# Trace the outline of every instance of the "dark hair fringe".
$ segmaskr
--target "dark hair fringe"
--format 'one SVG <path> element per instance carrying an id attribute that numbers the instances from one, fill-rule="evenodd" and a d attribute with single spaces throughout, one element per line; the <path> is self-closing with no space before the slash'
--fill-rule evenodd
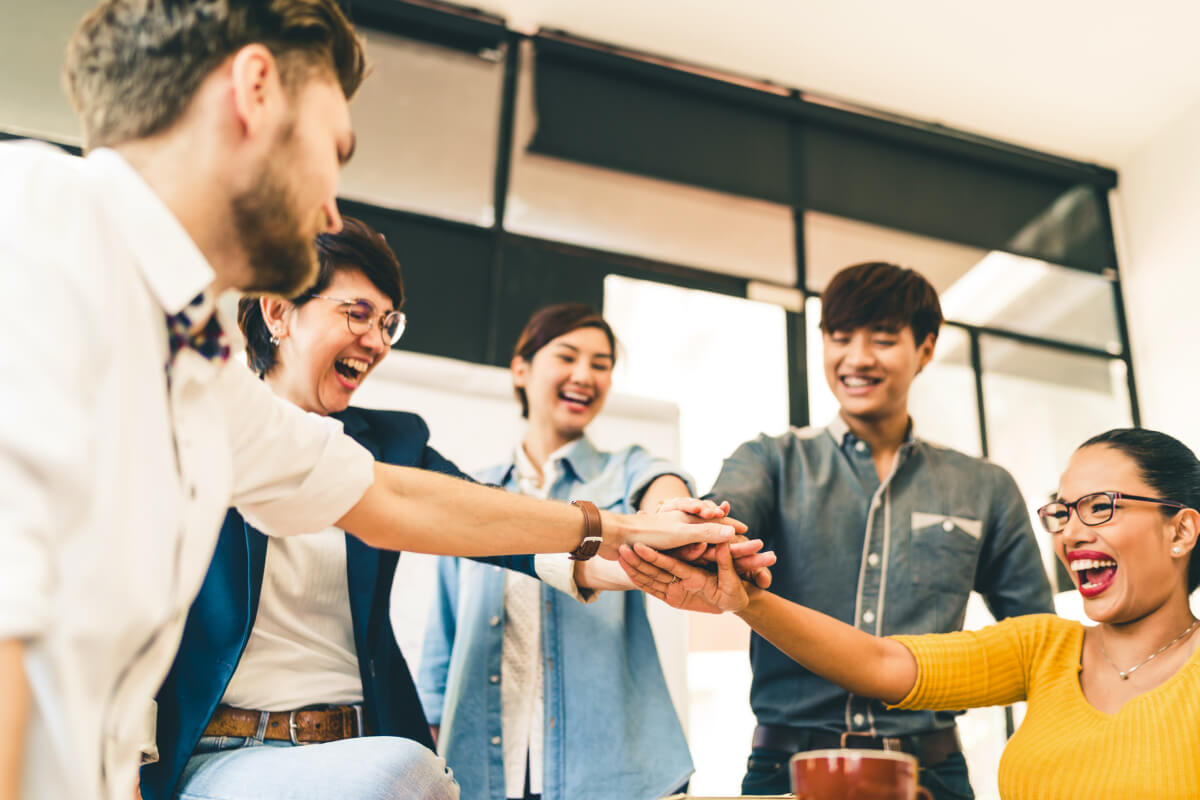
<path id="1" fill-rule="evenodd" d="M 1095 446 L 1109 447 L 1125 455 L 1135 463 L 1142 478 L 1161 499 L 1181 503 L 1189 508 L 1200 510 L 1200 463 L 1192 450 L 1175 438 L 1157 431 L 1140 428 L 1121 428 L 1107 431 L 1090 438 L 1080 448 Z M 1190 595 L 1200 584 L 1200 562 L 1194 549 L 1188 564 L 1187 589 Z M 1172 516 L 1179 510 L 1162 506 L 1163 515 Z"/>
<path id="2" fill-rule="evenodd" d="M 931 333 L 936 337 L 944 320 L 937 293 L 927 279 L 915 270 L 884 262 L 866 262 L 841 269 L 831 280 L 822 295 L 821 330 L 827 333 L 838 331 L 846 332 L 866 327 L 911 328 L 916 344 L 920 345 Z"/>
<path id="3" fill-rule="evenodd" d="M 318 276 L 313 284 L 288 301 L 298 308 L 311 300 L 311 295 L 323 293 L 338 272 L 359 271 L 393 302 L 393 308 L 400 309 L 405 299 L 400 265 L 383 236 L 366 223 L 352 217 L 343 217 L 343 229 L 337 234 L 320 234 L 315 241 L 319 265 Z M 262 378 L 276 366 L 278 359 L 277 348 L 270 341 L 271 334 L 263 317 L 258 296 L 245 296 L 238 303 L 238 323 L 247 342 L 247 355 L 252 369 Z"/>
<path id="4" fill-rule="evenodd" d="M 554 339 L 579 328 L 593 327 L 602 331 L 608 339 L 612 352 L 613 363 L 615 364 L 617 352 L 615 335 L 603 316 L 584 303 L 563 303 L 547 306 L 533 313 L 521 333 L 514 348 L 514 357 L 530 362 L 538 351 Z M 524 390 L 514 386 L 514 393 L 521 406 L 522 418 L 528 418 L 528 400 Z"/>

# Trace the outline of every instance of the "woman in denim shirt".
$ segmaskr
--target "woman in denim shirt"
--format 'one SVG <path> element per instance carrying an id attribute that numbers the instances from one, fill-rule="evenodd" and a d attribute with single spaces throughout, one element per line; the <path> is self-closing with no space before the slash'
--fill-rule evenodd
<path id="1" fill-rule="evenodd" d="M 484 564 L 446 557 L 439 566 L 438 594 L 429 623 L 418 684 L 427 717 L 440 734 L 439 747 L 462 787 L 462 797 L 491 799 L 541 797 L 547 800 L 648 800 L 666 795 L 686 782 L 693 769 L 684 734 L 669 697 L 641 592 L 610 592 L 573 598 Z M 514 389 L 529 427 L 512 460 L 474 476 L 509 491 L 561 500 L 588 499 L 604 509 L 625 512 L 654 507 L 667 498 L 692 495 L 690 479 L 678 468 L 635 445 L 612 453 L 597 450 L 584 431 L 602 408 L 611 384 L 616 342 L 608 323 L 584 305 L 564 303 L 535 312 L 519 339 L 512 362 Z M 596 559 L 578 564 L 591 572 L 586 584 L 623 589 L 630 585 L 616 565 Z"/>

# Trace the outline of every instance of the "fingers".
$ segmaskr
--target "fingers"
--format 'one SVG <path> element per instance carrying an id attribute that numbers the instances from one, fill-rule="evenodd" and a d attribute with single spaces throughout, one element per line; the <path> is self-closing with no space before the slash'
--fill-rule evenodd
<path id="1" fill-rule="evenodd" d="M 619 551 L 619 558 L 622 564 L 627 566 L 634 572 L 626 571 L 633 579 L 633 572 L 640 576 L 642 583 L 648 583 L 666 586 L 676 581 L 673 573 L 645 559 L 640 551 L 636 552 L 627 546 L 622 546 Z M 648 552 L 660 555 L 651 548 L 645 548 Z"/>
<path id="2" fill-rule="evenodd" d="M 747 539 L 740 534 L 734 536 L 730 541 L 732 555 L 736 559 L 758 552 L 764 545 L 761 539 Z M 695 561 L 700 560 L 711 562 L 715 562 L 715 545 L 708 545 L 700 555 L 689 560 Z"/>
<path id="3" fill-rule="evenodd" d="M 772 583 L 773 577 L 771 570 L 763 568 L 756 571 L 753 576 L 754 582 L 759 588 L 768 589 Z"/>
<path id="4" fill-rule="evenodd" d="M 701 556 L 709 546 L 706 543 L 700 542 L 692 544 L 675 549 L 672 554 L 684 561 L 693 561 Z"/>
<path id="5" fill-rule="evenodd" d="M 772 550 L 765 553 L 759 553 L 739 558 L 734 558 L 733 561 L 736 571 L 740 574 L 748 577 L 756 573 L 761 570 L 766 569 L 772 566 L 776 563 L 776 555 Z M 728 547 L 728 545 L 721 545 L 718 547 Z"/>
<path id="6" fill-rule="evenodd" d="M 680 511 L 707 519 L 713 519 L 725 516 L 726 512 L 713 501 L 687 497 L 679 497 L 666 500 L 658 506 L 657 512 Z"/>
<path id="7" fill-rule="evenodd" d="M 706 575 L 704 571 L 694 566 L 681 561 L 644 544 L 639 543 L 634 545 L 634 552 L 644 564 L 646 568 L 653 569 L 669 583 L 673 582 L 673 578 L 685 579 L 698 575 Z"/>
<path id="8" fill-rule="evenodd" d="M 737 560 L 758 553 L 764 545 L 763 539 L 744 539 L 740 541 L 731 541 L 729 544 L 730 551 L 734 559 Z"/>
<path id="9" fill-rule="evenodd" d="M 734 526 L 738 533 L 745 533 L 748 529 L 744 523 L 734 519 L 724 519 L 728 514 L 730 507 L 727 501 L 717 504 L 712 501 L 686 497 L 668 499 L 660 504 L 655 513 L 662 513 L 677 511 L 696 516 L 706 520 L 721 520 Z"/>
<path id="10" fill-rule="evenodd" d="M 721 593 L 729 595 L 735 594 L 740 587 L 741 579 L 734 568 L 729 545 L 718 545 L 716 553 L 718 572 L 718 587 Z"/>
<path id="11" fill-rule="evenodd" d="M 731 525 L 711 522 L 693 523 L 676 526 L 675 530 L 683 544 L 698 542 L 717 543 L 728 542 L 735 534 L 735 529 Z"/>
<path id="12" fill-rule="evenodd" d="M 666 595 L 666 589 L 673 580 L 656 580 L 655 575 L 658 571 L 637 557 L 628 546 L 623 545 L 620 549 L 618 562 L 633 584 L 643 591 L 665 601 Z"/>

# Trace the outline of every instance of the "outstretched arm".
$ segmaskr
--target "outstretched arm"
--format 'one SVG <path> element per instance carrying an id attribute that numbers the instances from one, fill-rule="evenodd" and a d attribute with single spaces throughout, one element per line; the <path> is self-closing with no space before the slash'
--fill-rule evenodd
<path id="1" fill-rule="evenodd" d="M 715 574 L 641 545 L 620 549 L 620 564 L 638 587 L 672 605 L 713 612 L 730 611 L 736 613 L 764 638 L 808 669 L 854 693 L 896 704 L 910 693 L 917 679 L 917 663 L 908 649 L 894 640 L 873 636 L 833 618 L 743 583 L 734 570 L 727 544 L 716 547 L 717 570 Z"/>
<path id="2" fill-rule="evenodd" d="M 579 546 L 583 533 L 582 511 L 565 503 L 535 499 L 414 468 L 375 463 L 375 481 L 355 506 L 337 522 L 338 526 L 377 548 L 465 556 L 568 552 Z M 615 560 L 619 544 L 640 542 L 667 549 L 697 542 L 727 542 L 735 532 L 731 524 L 693 520 L 681 512 L 653 515 L 622 515 L 601 511 L 603 540 L 598 555 Z"/>

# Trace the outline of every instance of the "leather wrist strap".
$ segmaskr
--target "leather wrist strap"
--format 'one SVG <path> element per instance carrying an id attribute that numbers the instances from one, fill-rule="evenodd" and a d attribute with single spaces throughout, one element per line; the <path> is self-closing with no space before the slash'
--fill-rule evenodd
<path id="1" fill-rule="evenodd" d="M 584 519 L 584 535 L 580 544 L 570 555 L 570 559 L 581 561 L 587 560 L 595 556 L 602 542 L 602 520 L 598 509 L 592 502 L 581 500 L 574 500 L 570 502 L 582 511 Z"/>

